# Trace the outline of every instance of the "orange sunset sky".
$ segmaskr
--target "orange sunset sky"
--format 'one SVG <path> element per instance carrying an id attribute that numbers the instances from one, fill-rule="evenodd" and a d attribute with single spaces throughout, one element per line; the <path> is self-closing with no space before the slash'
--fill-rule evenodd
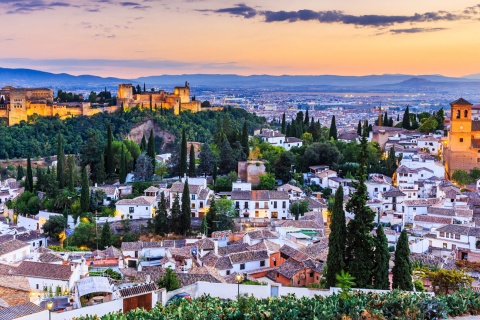
<path id="1" fill-rule="evenodd" d="M 323 74 L 358 75 L 392 73 L 420 74 L 441 74 L 449 76 L 461 76 L 480 72 L 480 1 L 396 0 L 383 1 L 359 0 L 247 0 L 243 2 L 223 0 L 123 0 L 57 0 L 0 0 L 0 38 L 2 45 L 0 52 L 0 67 L 37 69 L 56 73 L 89 74 L 130 78 L 149 75 L 199 73 L 273 74 L 319 75 Z"/>

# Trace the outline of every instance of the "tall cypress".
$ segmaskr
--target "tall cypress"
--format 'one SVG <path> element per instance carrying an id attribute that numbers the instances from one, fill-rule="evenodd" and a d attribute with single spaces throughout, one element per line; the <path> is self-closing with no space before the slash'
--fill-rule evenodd
<path id="1" fill-rule="evenodd" d="M 83 167 L 82 174 L 82 182 L 81 189 L 80 204 L 82 212 L 88 212 L 90 208 L 90 201 L 89 196 L 90 198 L 89 183 L 86 167 Z"/>
<path id="2" fill-rule="evenodd" d="M 215 186 L 216 183 L 218 171 L 217 162 L 215 161 L 214 160 L 212 172 L 212 178 Z"/>
<path id="3" fill-rule="evenodd" d="M 290 123 L 287 123 L 285 133 L 286 137 L 290 137 L 291 135 L 291 127 Z"/>
<path id="4" fill-rule="evenodd" d="M 121 184 L 125 183 L 126 179 L 127 172 L 126 165 L 126 159 L 124 147 L 124 144 L 122 144 L 121 157 L 120 161 L 119 176 L 119 181 Z"/>
<path id="5" fill-rule="evenodd" d="M 105 163 L 104 159 L 104 155 L 102 154 L 99 162 L 95 167 L 95 171 L 92 179 L 97 183 L 102 184 L 106 181 L 106 175 L 104 163 Z"/>
<path id="6" fill-rule="evenodd" d="M 74 179 L 75 173 L 75 160 L 73 156 L 69 156 L 67 159 L 68 170 L 68 174 L 67 185 L 68 189 L 72 192 L 74 191 L 75 183 L 75 177 Z"/>
<path id="7" fill-rule="evenodd" d="M 305 126 L 303 127 L 307 128 L 309 125 L 309 119 L 310 121 L 309 116 L 308 110 L 307 108 L 304 119 L 304 124 Z"/>
<path id="8" fill-rule="evenodd" d="M 334 138 L 332 139 L 337 140 L 337 130 L 335 118 L 335 115 L 332 116 L 331 124 L 329 132 L 329 138 Z"/>
<path id="9" fill-rule="evenodd" d="M 113 144 L 113 136 L 110 123 L 107 126 L 107 143 L 105 151 L 105 171 L 108 178 L 112 177 L 115 170 L 114 165 L 114 156 L 112 142 Z"/>
<path id="10" fill-rule="evenodd" d="M 25 179 L 25 190 L 32 192 L 33 192 L 33 174 L 31 166 L 31 162 L 30 155 L 28 155 L 27 158 L 26 181 Z"/>
<path id="11" fill-rule="evenodd" d="M 102 229 L 101 237 L 100 242 L 100 246 L 102 250 L 107 248 L 111 246 L 112 245 L 111 230 L 110 225 L 108 221 L 106 221 Z"/>
<path id="12" fill-rule="evenodd" d="M 57 178 L 59 189 L 63 189 L 65 180 L 64 177 L 64 170 L 65 156 L 63 146 L 62 136 L 59 132 L 58 134 L 57 145 Z"/>
<path id="13" fill-rule="evenodd" d="M 345 267 L 345 255 L 346 233 L 346 223 L 345 214 L 343 208 L 343 188 L 341 185 L 335 194 L 335 198 L 333 208 L 331 215 L 331 219 L 330 228 L 331 232 L 329 236 L 329 249 L 327 259 L 327 269 L 326 282 L 328 287 L 336 286 L 336 275 L 340 273 Z"/>
<path id="14" fill-rule="evenodd" d="M 387 112 L 385 112 L 383 117 L 382 124 L 383 122 L 383 126 L 388 126 L 388 117 Z"/>
<path id="15" fill-rule="evenodd" d="M 357 128 L 357 133 L 360 137 L 362 134 L 362 128 L 361 121 L 359 120 Z"/>
<path id="16" fill-rule="evenodd" d="M 356 278 L 356 283 L 360 289 L 372 285 L 374 254 L 373 256 L 374 241 L 371 232 L 374 226 L 374 218 L 375 214 L 371 208 L 367 205 L 367 189 L 365 182 L 367 175 L 367 161 L 368 157 L 367 146 L 367 130 L 364 130 L 361 141 L 360 150 L 358 157 L 359 161 L 359 166 L 356 179 L 359 181 L 354 185 L 356 190 L 346 205 L 346 210 L 355 216 L 349 223 L 347 227 L 347 239 L 346 256 L 347 268 L 351 275 Z"/>
<path id="17" fill-rule="evenodd" d="M 216 219 L 217 209 L 214 197 L 213 197 L 210 203 L 210 206 L 208 211 L 206 215 L 206 221 L 207 229 L 206 233 L 207 235 L 211 235 L 212 232 L 217 231 L 215 228 L 214 222 Z M 201 232 L 205 230 L 200 230 Z"/>
<path id="18" fill-rule="evenodd" d="M 244 156 L 242 160 L 247 160 L 247 159 L 249 155 L 249 138 L 247 124 L 246 120 L 245 119 L 242 130 L 241 143 L 242 149 Z"/>
<path id="19" fill-rule="evenodd" d="M 25 175 L 23 166 L 19 165 L 17 167 L 17 176 L 16 180 L 18 181 L 22 180 L 22 179 Z"/>
<path id="20" fill-rule="evenodd" d="M 397 242 L 396 250 L 395 251 L 394 266 L 392 269 L 393 278 L 392 276 L 392 288 L 395 289 L 408 290 L 408 291 L 412 290 L 412 266 L 410 260 L 410 251 L 408 243 L 408 236 L 405 228 L 401 233 L 401 234 Z"/>
<path id="21" fill-rule="evenodd" d="M 402 121 L 402 128 L 406 129 L 410 129 L 410 121 L 409 106 L 407 106 L 404 113 Z"/>
<path id="22" fill-rule="evenodd" d="M 177 193 L 174 199 L 174 201 L 172 205 L 171 214 L 171 223 L 172 221 L 171 230 L 169 231 L 179 234 L 181 233 L 181 223 L 180 219 L 181 213 L 179 197 L 178 193 Z"/>
<path id="23" fill-rule="evenodd" d="M 282 134 L 286 134 L 286 116 L 284 111 L 282 118 L 281 128 L 281 132 Z"/>
<path id="24" fill-rule="evenodd" d="M 390 255 L 388 248 L 388 240 L 384 232 L 382 225 L 379 225 L 376 230 L 375 245 L 375 250 L 374 254 L 375 258 L 375 265 L 373 279 L 373 288 L 377 289 L 386 290 L 390 289 L 390 284 L 388 274 Z"/>
<path id="25" fill-rule="evenodd" d="M 156 162 L 155 157 L 155 145 L 153 129 L 151 129 L 150 134 L 147 145 L 147 154 L 152 160 L 152 167 L 154 171 Z"/>
<path id="26" fill-rule="evenodd" d="M 181 209 L 181 220 L 180 218 L 181 224 L 180 222 L 181 227 L 181 231 L 186 237 L 187 232 L 190 228 L 191 224 L 191 208 L 190 195 L 189 188 L 188 179 L 187 179 L 184 184 L 184 188 L 183 190 L 181 202 L 182 202 Z"/>
<path id="27" fill-rule="evenodd" d="M 163 191 L 161 193 L 161 198 L 159 203 L 159 207 L 156 213 L 156 215 L 154 221 L 154 228 L 155 234 L 157 234 L 158 235 L 167 231 L 167 205 L 165 195 Z"/>
<path id="28" fill-rule="evenodd" d="M 188 168 L 187 165 L 187 143 L 185 126 L 182 130 L 181 148 L 180 151 L 180 174 L 182 177 L 186 173 Z"/>
<path id="29" fill-rule="evenodd" d="M 195 157 L 195 153 L 193 144 L 191 144 L 189 156 L 189 163 L 188 176 L 191 177 L 196 177 L 196 170 Z"/>
<path id="30" fill-rule="evenodd" d="M 143 152 L 147 150 L 147 145 L 146 141 L 145 134 L 143 134 L 140 145 L 140 149 L 142 153 Z"/>

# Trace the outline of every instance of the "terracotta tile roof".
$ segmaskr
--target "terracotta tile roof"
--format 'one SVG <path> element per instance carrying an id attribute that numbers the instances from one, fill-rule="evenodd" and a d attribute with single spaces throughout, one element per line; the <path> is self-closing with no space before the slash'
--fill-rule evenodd
<path id="1" fill-rule="evenodd" d="M 265 138 L 272 137 L 285 137 L 285 134 L 279 133 L 278 131 L 268 130 L 267 130 L 258 135 L 258 136 L 263 137 L 267 137 Z"/>
<path id="2" fill-rule="evenodd" d="M 143 249 L 144 248 L 160 248 L 165 246 L 166 248 L 165 242 L 167 242 L 168 241 L 160 242 L 146 242 L 139 241 L 135 242 L 122 242 L 121 246 L 121 250 L 124 251 L 139 251 Z"/>
<path id="3" fill-rule="evenodd" d="M 327 260 L 328 250 L 328 240 L 324 241 L 321 241 L 310 246 L 306 247 L 305 252 L 316 261 L 325 261 Z"/>
<path id="4" fill-rule="evenodd" d="M 149 206 L 155 204 L 156 200 L 156 198 L 154 197 L 140 196 L 133 199 L 123 199 L 116 202 L 116 205 L 145 205 Z"/>
<path id="5" fill-rule="evenodd" d="M 414 221 L 419 222 L 426 222 L 444 224 L 451 224 L 452 222 L 452 218 L 437 217 L 426 215 L 416 215 L 414 219 Z"/>
<path id="6" fill-rule="evenodd" d="M 277 267 L 276 271 L 287 278 L 288 279 L 292 279 L 294 275 L 303 270 L 305 268 L 304 267 L 303 263 L 297 261 L 291 258 L 284 262 L 278 267 Z"/>
<path id="7" fill-rule="evenodd" d="M 480 131 L 480 121 L 478 120 L 473 120 L 472 123 L 472 131 Z"/>
<path id="8" fill-rule="evenodd" d="M 288 184 L 286 184 L 279 186 L 277 189 L 277 191 L 287 191 L 287 192 L 291 190 L 296 192 L 301 193 L 303 192 L 301 188 Z"/>
<path id="9" fill-rule="evenodd" d="M 42 253 L 41 255 L 40 253 L 38 260 L 41 262 L 47 263 L 58 262 L 63 261 L 63 259 L 60 255 L 53 253 Z"/>
<path id="10" fill-rule="evenodd" d="M 73 273 L 70 265 L 63 265 L 53 264 L 38 262 L 26 261 L 22 261 L 16 269 L 14 274 L 29 277 L 41 278 L 68 281 Z"/>
<path id="11" fill-rule="evenodd" d="M 210 189 L 208 188 L 202 188 L 198 196 L 198 199 L 203 200 L 207 199 L 208 196 L 210 192 Z"/>
<path id="12" fill-rule="evenodd" d="M 460 98 L 450 103 L 450 105 L 469 105 L 471 106 L 472 104 L 464 99 L 465 98 Z"/>
<path id="13" fill-rule="evenodd" d="M 179 259 L 189 259 L 193 258 L 192 255 L 191 251 L 191 247 L 184 247 L 182 248 L 170 248 L 168 249 L 174 259 L 178 260 Z"/>
<path id="14" fill-rule="evenodd" d="M 3 264 L 0 263 L 0 275 L 9 275 L 14 273 L 16 269 L 17 268 L 9 265 Z"/>
<path id="15" fill-rule="evenodd" d="M 290 227 L 304 229 L 319 229 L 323 230 L 324 226 L 324 225 L 314 220 L 282 220 L 281 227 Z"/>
<path id="16" fill-rule="evenodd" d="M 184 185 L 184 183 L 178 181 L 174 183 L 173 183 L 170 189 L 170 192 L 173 193 L 183 193 Z M 189 190 L 190 194 L 198 194 L 202 186 L 189 184 Z"/>
<path id="17" fill-rule="evenodd" d="M 0 278 L 0 287 L 4 287 L 22 291 L 27 291 L 28 293 L 31 289 L 27 278 L 26 277 L 14 276 L 9 276 L 1 275 Z"/>
<path id="18" fill-rule="evenodd" d="M 223 247 L 219 247 L 218 249 L 218 253 L 221 255 L 227 255 L 233 253 L 248 251 L 249 244 L 245 244 L 241 243 L 243 244 L 231 245 L 230 245 Z"/>
<path id="19" fill-rule="evenodd" d="M 428 207 L 433 205 L 441 201 L 440 199 L 434 198 L 430 198 L 426 199 L 422 199 L 410 200 L 405 200 L 404 203 L 405 206 L 426 206 Z"/>
<path id="20" fill-rule="evenodd" d="M 245 235 L 247 235 L 251 238 L 249 239 L 277 239 L 278 237 L 278 233 L 266 229 L 262 229 L 260 230 L 256 230 L 247 232 Z"/>
<path id="21" fill-rule="evenodd" d="M 214 250 L 215 246 L 214 241 L 208 238 L 205 238 L 195 242 L 195 246 L 196 246 L 198 250 Z"/>
<path id="22" fill-rule="evenodd" d="M 287 245 L 283 245 L 280 249 L 280 253 L 281 253 L 297 261 L 301 261 L 306 260 L 309 258 L 308 255 L 294 248 Z"/>
<path id="23" fill-rule="evenodd" d="M 148 192 L 150 193 L 152 192 L 157 193 L 160 189 L 156 187 L 152 186 L 148 187 L 148 188 L 144 190 L 144 192 Z"/>
<path id="24" fill-rule="evenodd" d="M 252 191 L 247 191 L 233 190 L 231 194 L 231 199 L 234 200 L 248 200 L 252 199 Z"/>
<path id="25" fill-rule="evenodd" d="M 117 189 L 117 187 L 112 185 L 105 185 L 103 186 L 91 187 L 91 190 L 102 190 L 104 191 L 106 195 L 114 195 L 116 193 Z"/>
<path id="26" fill-rule="evenodd" d="M 27 251 L 29 251 L 30 245 L 29 243 L 14 239 L 16 240 L 8 240 L 2 243 L 0 243 L 0 256 L 23 248 L 26 248 Z"/>
<path id="27" fill-rule="evenodd" d="M 120 269 L 124 276 L 129 279 L 133 279 L 133 281 L 142 282 L 146 282 L 146 276 L 150 274 L 150 281 L 156 283 L 166 272 L 164 268 L 158 267 L 143 267 L 143 271 L 138 271 L 134 269 L 128 268 Z M 211 274 L 195 274 L 185 273 L 177 273 L 177 278 L 180 280 L 181 286 L 187 286 L 195 283 L 199 281 L 202 281 L 214 283 L 218 283 L 222 282 Z"/>
<path id="28" fill-rule="evenodd" d="M 397 189 L 392 187 L 387 191 L 382 193 L 382 196 L 385 197 L 396 197 L 405 196 L 406 194 Z"/>
<path id="29" fill-rule="evenodd" d="M 303 140 L 295 137 L 286 137 L 285 142 L 288 143 L 292 143 L 303 142 Z"/>
<path id="30" fill-rule="evenodd" d="M 279 252 L 281 246 L 278 244 L 268 240 L 263 240 L 264 243 L 268 251 L 275 252 Z"/>
<path id="31" fill-rule="evenodd" d="M 449 225 L 443 226 L 437 229 L 438 232 L 445 232 L 457 234 L 462 235 L 468 235 L 469 233 L 470 227 L 466 226 L 450 224 Z"/>
<path id="32" fill-rule="evenodd" d="M 265 260 L 269 259 L 269 256 L 266 250 L 263 250 L 259 251 L 250 251 L 235 253 L 229 255 L 231 263 L 234 264 L 248 262 L 254 261 Z"/>
<path id="33" fill-rule="evenodd" d="M 125 288 L 119 290 L 120 296 L 124 298 L 137 295 L 144 294 L 157 290 L 157 285 L 153 282 L 144 284 L 136 285 L 135 285 L 131 287 Z"/>
<path id="34" fill-rule="evenodd" d="M 14 319 L 26 316 L 44 311 L 45 309 L 31 302 L 28 302 L 24 304 L 11 307 L 4 308 L 0 308 L 0 319 L 11 320 L 9 319 Z"/>
<path id="35" fill-rule="evenodd" d="M 262 240 L 262 241 L 254 245 L 248 247 L 249 252 L 250 251 L 263 250 L 267 250 L 267 248 L 264 242 L 266 240 Z"/>

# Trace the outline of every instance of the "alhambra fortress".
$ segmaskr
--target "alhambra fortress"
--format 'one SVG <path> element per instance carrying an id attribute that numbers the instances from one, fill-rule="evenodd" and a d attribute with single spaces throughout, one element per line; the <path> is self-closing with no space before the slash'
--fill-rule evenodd
<path id="1" fill-rule="evenodd" d="M 0 90 L 0 118 L 4 118 L 9 126 L 18 124 L 22 121 L 27 121 L 27 117 L 36 114 L 40 116 L 58 116 L 63 119 L 68 117 L 81 115 L 90 116 L 102 112 L 114 112 L 122 107 L 126 110 L 136 107 L 155 109 L 166 109 L 173 110 L 173 114 L 178 114 L 182 111 L 190 110 L 192 112 L 197 112 L 201 110 L 201 101 L 191 100 L 189 83 L 185 82 L 185 86 L 175 87 L 173 93 L 168 93 L 163 90 L 134 93 L 134 89 L 132 84 L 120 84 L 117 93 L 117 104 L 113 106 L 98 104 L 93 105 L 89 102 L 78 102 L 62 103 L 54 101 L 54 93 L 52 89 L 46 88 L 15 88 L 10 86 L 4 87 Z"/>

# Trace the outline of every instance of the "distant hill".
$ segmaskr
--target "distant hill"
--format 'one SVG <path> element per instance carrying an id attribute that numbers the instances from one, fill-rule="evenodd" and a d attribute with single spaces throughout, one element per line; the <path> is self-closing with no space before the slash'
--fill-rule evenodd
<path id="1" fill-rule="evenodd" d="M 468 79 L 480 80 L 480 73 L 475 74 L 467 75 L 461 78 Z"/>
<path id="2" fill-rule="evenodd" d="M 58 74 L 28 69 L 16 69 L 0 68 L 0 86 L 11 85 L 17 87 L 49 87 L 55 90 L 80 90 L 86 92 L 92 90 L 99 91 L 105 87 L 109 90 L 115 91 L 120 83 L 146 84 L 148 88 L 154 86 L 169 90 L 176 86 L 183 85 L 187 80 L 194 89 L 221 89 L 238 88 L 299 91 L 307 90 L 320 92 L 324 91 L 343 91 L 347 90 L 358 91 L 387 90 L 412 91 L 425 90 L 430 91 L 461 90 L 478 90 L 480 86 L 480 74 L 459 78 L 447 77 L 440 75 L 420 75 L 416 76 L 403 74 L 394 74 L 355 76 L 321 75 L 302 76 L 288 75 L 275 76 L 269 75 L 259 75 L 243 76 L 232 74 L 198 74 L 164 75 L 144 77 L 133 79 L 125 79 L 110 77 L 106 78 L 92 75 L 85 75 L 75 76 L 64 73 Z"/>

